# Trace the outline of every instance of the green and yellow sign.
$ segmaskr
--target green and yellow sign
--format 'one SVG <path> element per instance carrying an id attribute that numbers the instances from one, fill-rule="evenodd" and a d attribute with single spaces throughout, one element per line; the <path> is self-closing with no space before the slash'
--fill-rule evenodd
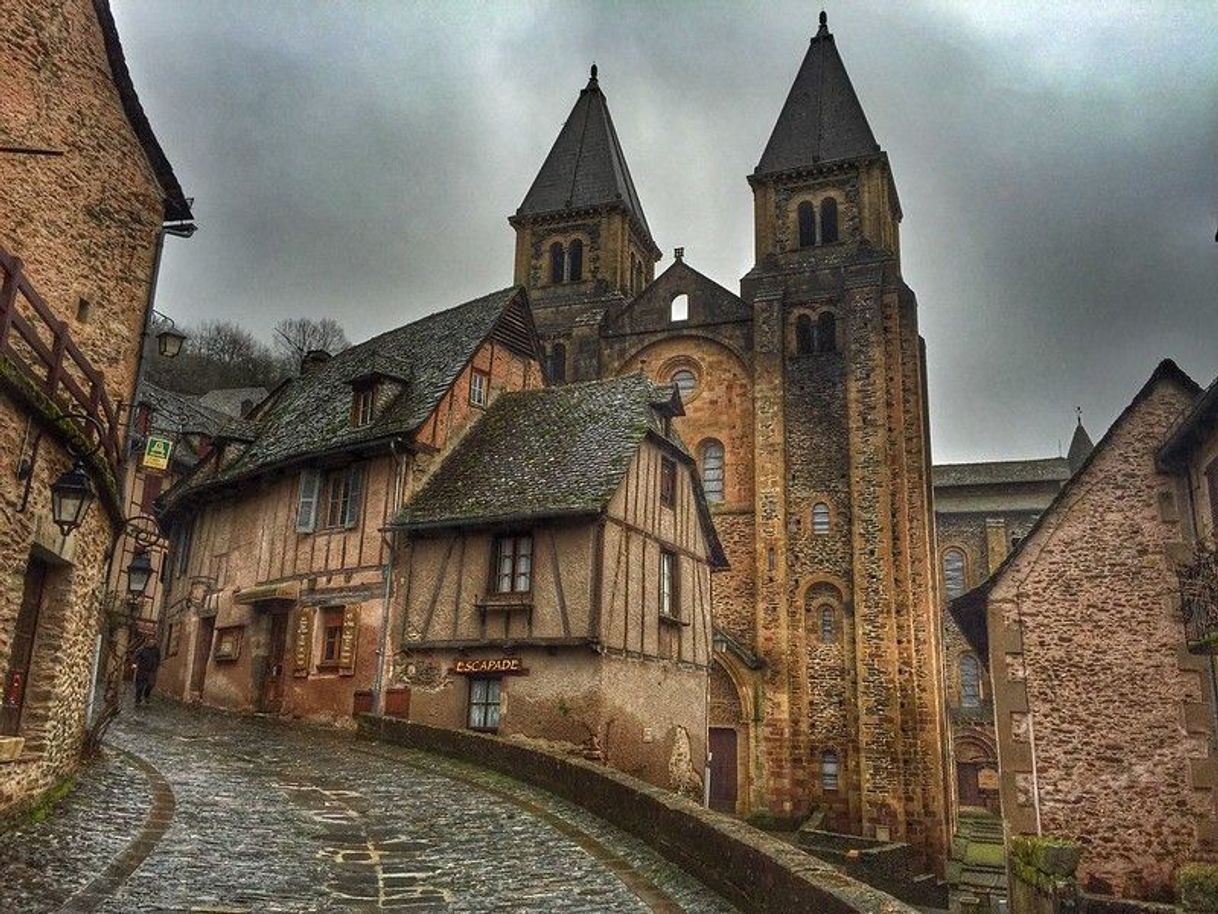
<path id="1" fill-rule="evenodd" d="M 173 446 L 173 439 L 150 435 L 147 439 L 142 465 L 146 468 L 160 470 L 167 470 Z"/>

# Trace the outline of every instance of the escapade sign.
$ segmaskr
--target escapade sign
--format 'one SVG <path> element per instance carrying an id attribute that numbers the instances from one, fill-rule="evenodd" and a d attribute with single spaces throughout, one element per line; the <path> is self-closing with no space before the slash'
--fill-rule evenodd
<path id="1" fill-rule="evenodd" d="M 501 658 L 471 659 L 455 659 L 451 672 L 457 674 L 484 674 L 489 673 L 512 674 L 525 674 L 529 671 L 523 667 L 523 660 L 518 657 L 505 657 Z"/>

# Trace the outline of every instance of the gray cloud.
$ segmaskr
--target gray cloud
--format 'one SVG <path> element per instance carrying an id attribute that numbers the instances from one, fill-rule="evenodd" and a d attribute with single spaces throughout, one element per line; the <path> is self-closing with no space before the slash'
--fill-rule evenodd
<path id="1" fill-rule="evenodd" d="M 665 250 L 684 244 L 691 263 L 733 290 L 752 261 L 751 198 L 747 182 L 815 26 L 815 11 L 803 3 L 427 4 L 113 0 L 136 87 L 186 190 L 197 199 L 198 236 L 168 244 L 158 305 L 181 320 L 236 318 L 264 337 L 280 317 L 334 315 L 355 340 L 511 282 L 513 234 L 505 219 L 520 202 L 595 60 L 654 235 Z M 903 273 L 918 295 L 929 356 L 934 444 L 937 461 L 1044 455 L 1069 435 L 1076 403 L 1097 436 L 1164 356 L 1174 357 L 1203 384 L 1218 371 L 1218 162 L 1218 8 L 1207 4 L 986 3 L 923 1 L 831 6 L 829 22 L 877 137 L 890 154 L 903 206 Z"/>

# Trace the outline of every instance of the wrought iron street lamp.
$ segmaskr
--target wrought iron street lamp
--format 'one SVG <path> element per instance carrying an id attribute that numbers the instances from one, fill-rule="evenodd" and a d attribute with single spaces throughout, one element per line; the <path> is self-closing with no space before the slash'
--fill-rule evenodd
<path id="1" fill-rule="evenodd" d="M 77 460 L 69 470 L 65 472 L 51 485 L 52 507 L 52 518 L 65 538 L 79 527 L 89 507 L 96 498 L 92 483 L 81 462 Z"/>
<path id="2" fill-rule="evenodd" d="M 139 549 L 127 567 L 128 580 L 127 585 L 127 592 L 129 597 L 134 598 L 140 597 L 145 593 L 153 571 L 151 559 L 147 549 Z"/>
<path id="3" fill-rule="evenodd" d="M 154 310 L 152 315 L 161 322 L 163 326 L 156 334 L 159 355 L 171 359 L 179 356 L 187 336 L 178 329 L 172 318 Z"/>

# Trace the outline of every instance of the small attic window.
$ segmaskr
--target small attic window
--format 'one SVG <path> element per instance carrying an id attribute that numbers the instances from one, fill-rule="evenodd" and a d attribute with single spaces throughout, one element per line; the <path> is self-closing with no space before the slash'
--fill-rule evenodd
<path id="1" fill-rule="evenodd" d="M 377 390 L 377 385 L 374 381 L 360 386 L 355 389 L 354 393 L 351 423 L 353 427 L 362 427 L 371 424 L 374 414 Z"/>
<path id="2" fill-rule="evenodd" d="M 682 322 L 688 320 L 688 295 L 684 294 L 679 294 L 673 298 L 671 303 L 670 322 Z"/>

